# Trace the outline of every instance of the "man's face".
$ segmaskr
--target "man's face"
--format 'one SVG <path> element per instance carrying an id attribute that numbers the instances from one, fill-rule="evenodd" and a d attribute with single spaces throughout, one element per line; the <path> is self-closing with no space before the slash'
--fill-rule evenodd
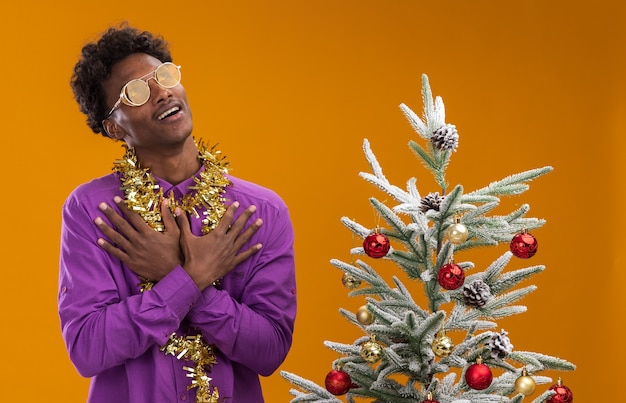
<path id="1" fill-rule="evenodd" d="M 161 87 L 154 79 L 147 80 L 150 90 L 150 96 L 147 102 L 140 106 L 131 106 L 121 103 L 103 123 L 109 135 L 114 138 L 125 141 L 130 147 L 134 147 L 139 154 L 142 150 L 150 152 L 164 151 L 175 144 L 184 142 L 190 135 L 192 130 L 192 122 L 191 113 L 185 91 L 181 84 L 169 89 Z M 162 63 L 154 57 L 143 53 L 135 53 L 118 62 L 113 66 L 110 77 L 102 83 L 108 108 L 112 107 L 118 100 L 123 86 L 131 80 L 146 76 L 151 73 Z"/>

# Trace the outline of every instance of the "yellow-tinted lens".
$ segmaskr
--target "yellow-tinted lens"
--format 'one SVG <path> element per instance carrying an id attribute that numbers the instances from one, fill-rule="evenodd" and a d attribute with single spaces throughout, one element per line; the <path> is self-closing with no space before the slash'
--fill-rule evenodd
<path id="1" fill-rule="evenodd" d="M 155 72 L 155 79 L 159 85 L 165 88 L 170 88 L 174 87 L 180 83 L 181 76 L 179 68 L 173 63 L 166 62 L 158 67 Z"/>
<path id="2" fill-rule="evenodd" d="M 135 79 L 126 84 L 123 94 L 125 99 L 133 106 L 137 106 L 142 105 L 147 102 L 150 96 L 150 90 L 148 84 L 142 80 L 138 79 Z"/>

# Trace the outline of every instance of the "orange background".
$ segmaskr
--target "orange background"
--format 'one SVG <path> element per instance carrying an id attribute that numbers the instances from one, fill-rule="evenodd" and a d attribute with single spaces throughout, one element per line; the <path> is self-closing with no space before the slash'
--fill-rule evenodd
<path id="1" fill-rule="evenodd" d="M 547 226 L 535 232 L 541 247 L 531 264 L 545 264 L 549 269 L 532 280 L 540 288 L 523 301 L 529 312 L 500 322 L 517 349 L 553 354 L 577 363 L 577 372 L 560 374 L 574 391 L 577 402 L 616 401 L 623 370 L 624 301 L 619 296 L 624 280 L 626 224 L 620 206 L 626 195 L 623 187 L 626 90 L 624 45 L 626 6 L 620 0 L 576 1 L 330 1 L 131 2 L 114 0 L 103 2 L 12 2 L 3 6 L 2 120 L 3 156 L 0 160 L 5 185 L 2 249 L 3 260 L 0 377 L 0 401 L 84 402 L 89 383 L 75 372 L 62 344 L 56 308 L 60 208 L 67 194 L 78 184 L 109 172 L 112 161 L 122 153 L 119 145 L 90 133 L 72 97 L 68 81 L 82 45 L 112 24 L 125 20 L 138 27 L 160 33 L 169 40 L 175 61 L 183 66 L 183 81 L 194 112 L 196 137 L 218 143 L 233 165 L 233 174 L 275 189 L 290 206 L 296 233 L 299 310 L 293 348 L 282 368 L 322 384 L 336 354 L 322 346 L 323 339 L 350 343 L 361 333 L 336 313 L 340 306 L 354 311 L 364 300 L 348 297 L 339 272 L 328 263 L 331 258 L 350 260 L 351 236 L 338 220 L 345 215 L 371 227 L 376 223 L 367 197 L 387 198 L 356 175 L 368 168 L 361 150 L 362 138 L 368 138 L 388 178 L 400 187 L 414 175 L 423 194 L 439 190 L 405 145 L 415 136 L 397 106 L 403 102 L 421 114 L 420 74 L 428 73 L 434 93 L 442 96 L 447 108 L 447 121 L 456 125 L 462 138 L 449 170 L 450 184 L 462 183 L 468 192 L 512 173 L 552 164 L 556 171 L 534 182 L 529 192 L 506 203 L 509 208 L 526 201 L 532 205 L 531 216 L 546 218 Z M 263 380 L 267 402 L 289 402 L 291 385 L 277 374 Z M 507 249 L 503 246 L 468 253 L 463 259 L 473 260 L 482 268 Z"/>

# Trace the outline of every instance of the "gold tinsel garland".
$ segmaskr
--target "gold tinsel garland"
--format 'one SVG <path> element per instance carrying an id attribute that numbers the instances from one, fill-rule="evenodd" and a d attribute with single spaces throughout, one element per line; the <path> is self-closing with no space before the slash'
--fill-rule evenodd
<path id="1" fill-rule="evenodd" d="M 189 187 L 190 193 L 184 195 L 181 201 L 175 199 L 171 192 L 169 196 L 170 208 L 173 212 L 176 207 L 199 218 L 198 208 L 202 208 L 202 231 L 205 235 L 215 228 L 226 211 L 223 194 L 231 183 L 229 179 L 225 176 L 228 172 L 228 163 L 214 145 L 210 150 L 200 140 L 196 143 L 198 150 L 198 157 L 205 169 L 200 172 L 199 178 L 194 178 L 195 185 Z M 138 161 L 134 149 L 125 146 L 126 152 L 122 159 L 118 159 L 114 163 L 113 170 L 119 173 L 121 188 L 125 194 L 125 201 L 129 209 L 139 214 L 150 227 L 160 232 L 165 231 L 160 211 L 163 198 L 163 191 L 147 168 L 143 168 Z"/>
<path id="2" fill-rule="evenodd" d="M 217 363 L 212 346 L 205 343 L 200 334 L 189 336 L 177 336 L 174 332 L 170 337 L 168 341 L 161 349 L 166 355 L 172 355 L 179 359 L 186 359 L 194 362 L 194 367 L 183 366 L 183 369 L 188 372 L 186 376 L 193 379 L 187 389 L 197 388 L 196 393 L 196 403 L 218 403 L 219 395 L 218 389 L 210 384 L 212 378 L 208 377 L 206 373 L 213 365 Z"/>
<path id="3" fill-rule="evenodd" d="M 185 212 L 200 218 L 198 210 L 202 208 L 202 231 L 204 235 L 215 229 L 226 210 L 223 194 L 231 183 L 225 175 L 228 173 L 228 163 L 214 145 L 210 150 L 200 140 L 196 144 L 198 151 L 198 157 L 204 167 L 198 178 L 194 178 L 194 185 L 189 187 L 190 192 L 184 195 L 181 201 L 176 200 L 172 192 L 169 196 L 169 207 L 173 212 L 177 206 Z M 123 158 L 115 161 L 113 169 L 119 176 L 127 207 L 141 216 L 148 225 L 155 230 L 161 232 L 165 230 L 160 211 L 163 198 L 163 191 L 147 168 L 142 168 L 133 149 L 124 145 L 126 151 Z M 192 380 L 187 389 L 196 388 L 196 403 L 217 403 L 219 396 L 218 390 L 210 384 L 211 379 L 206 373 L 217 362 L 212 346 L 204 342 L 201 335 L 178 336 L 174 333 L 161 349 L 166 355 L 170 354 L 179 359 L 189 360 L 194 363 L 194 367 L 182 366 Z M 138 286 L 141 292 L 152 289 L 156 281 L 140 277 L 141 282 Z"/>

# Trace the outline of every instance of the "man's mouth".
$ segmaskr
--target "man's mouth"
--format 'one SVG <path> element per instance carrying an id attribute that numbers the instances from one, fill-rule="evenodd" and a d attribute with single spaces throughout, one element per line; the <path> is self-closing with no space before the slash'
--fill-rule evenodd
<path id="1" fill-rule="evenodd" d="M 167 110 L 158 116 L 157 119 L 160 121 L 164 120 L 166 118 L 174 115 L 180 111 L 180 108 L 177 106 L 175 106 Z"/>

